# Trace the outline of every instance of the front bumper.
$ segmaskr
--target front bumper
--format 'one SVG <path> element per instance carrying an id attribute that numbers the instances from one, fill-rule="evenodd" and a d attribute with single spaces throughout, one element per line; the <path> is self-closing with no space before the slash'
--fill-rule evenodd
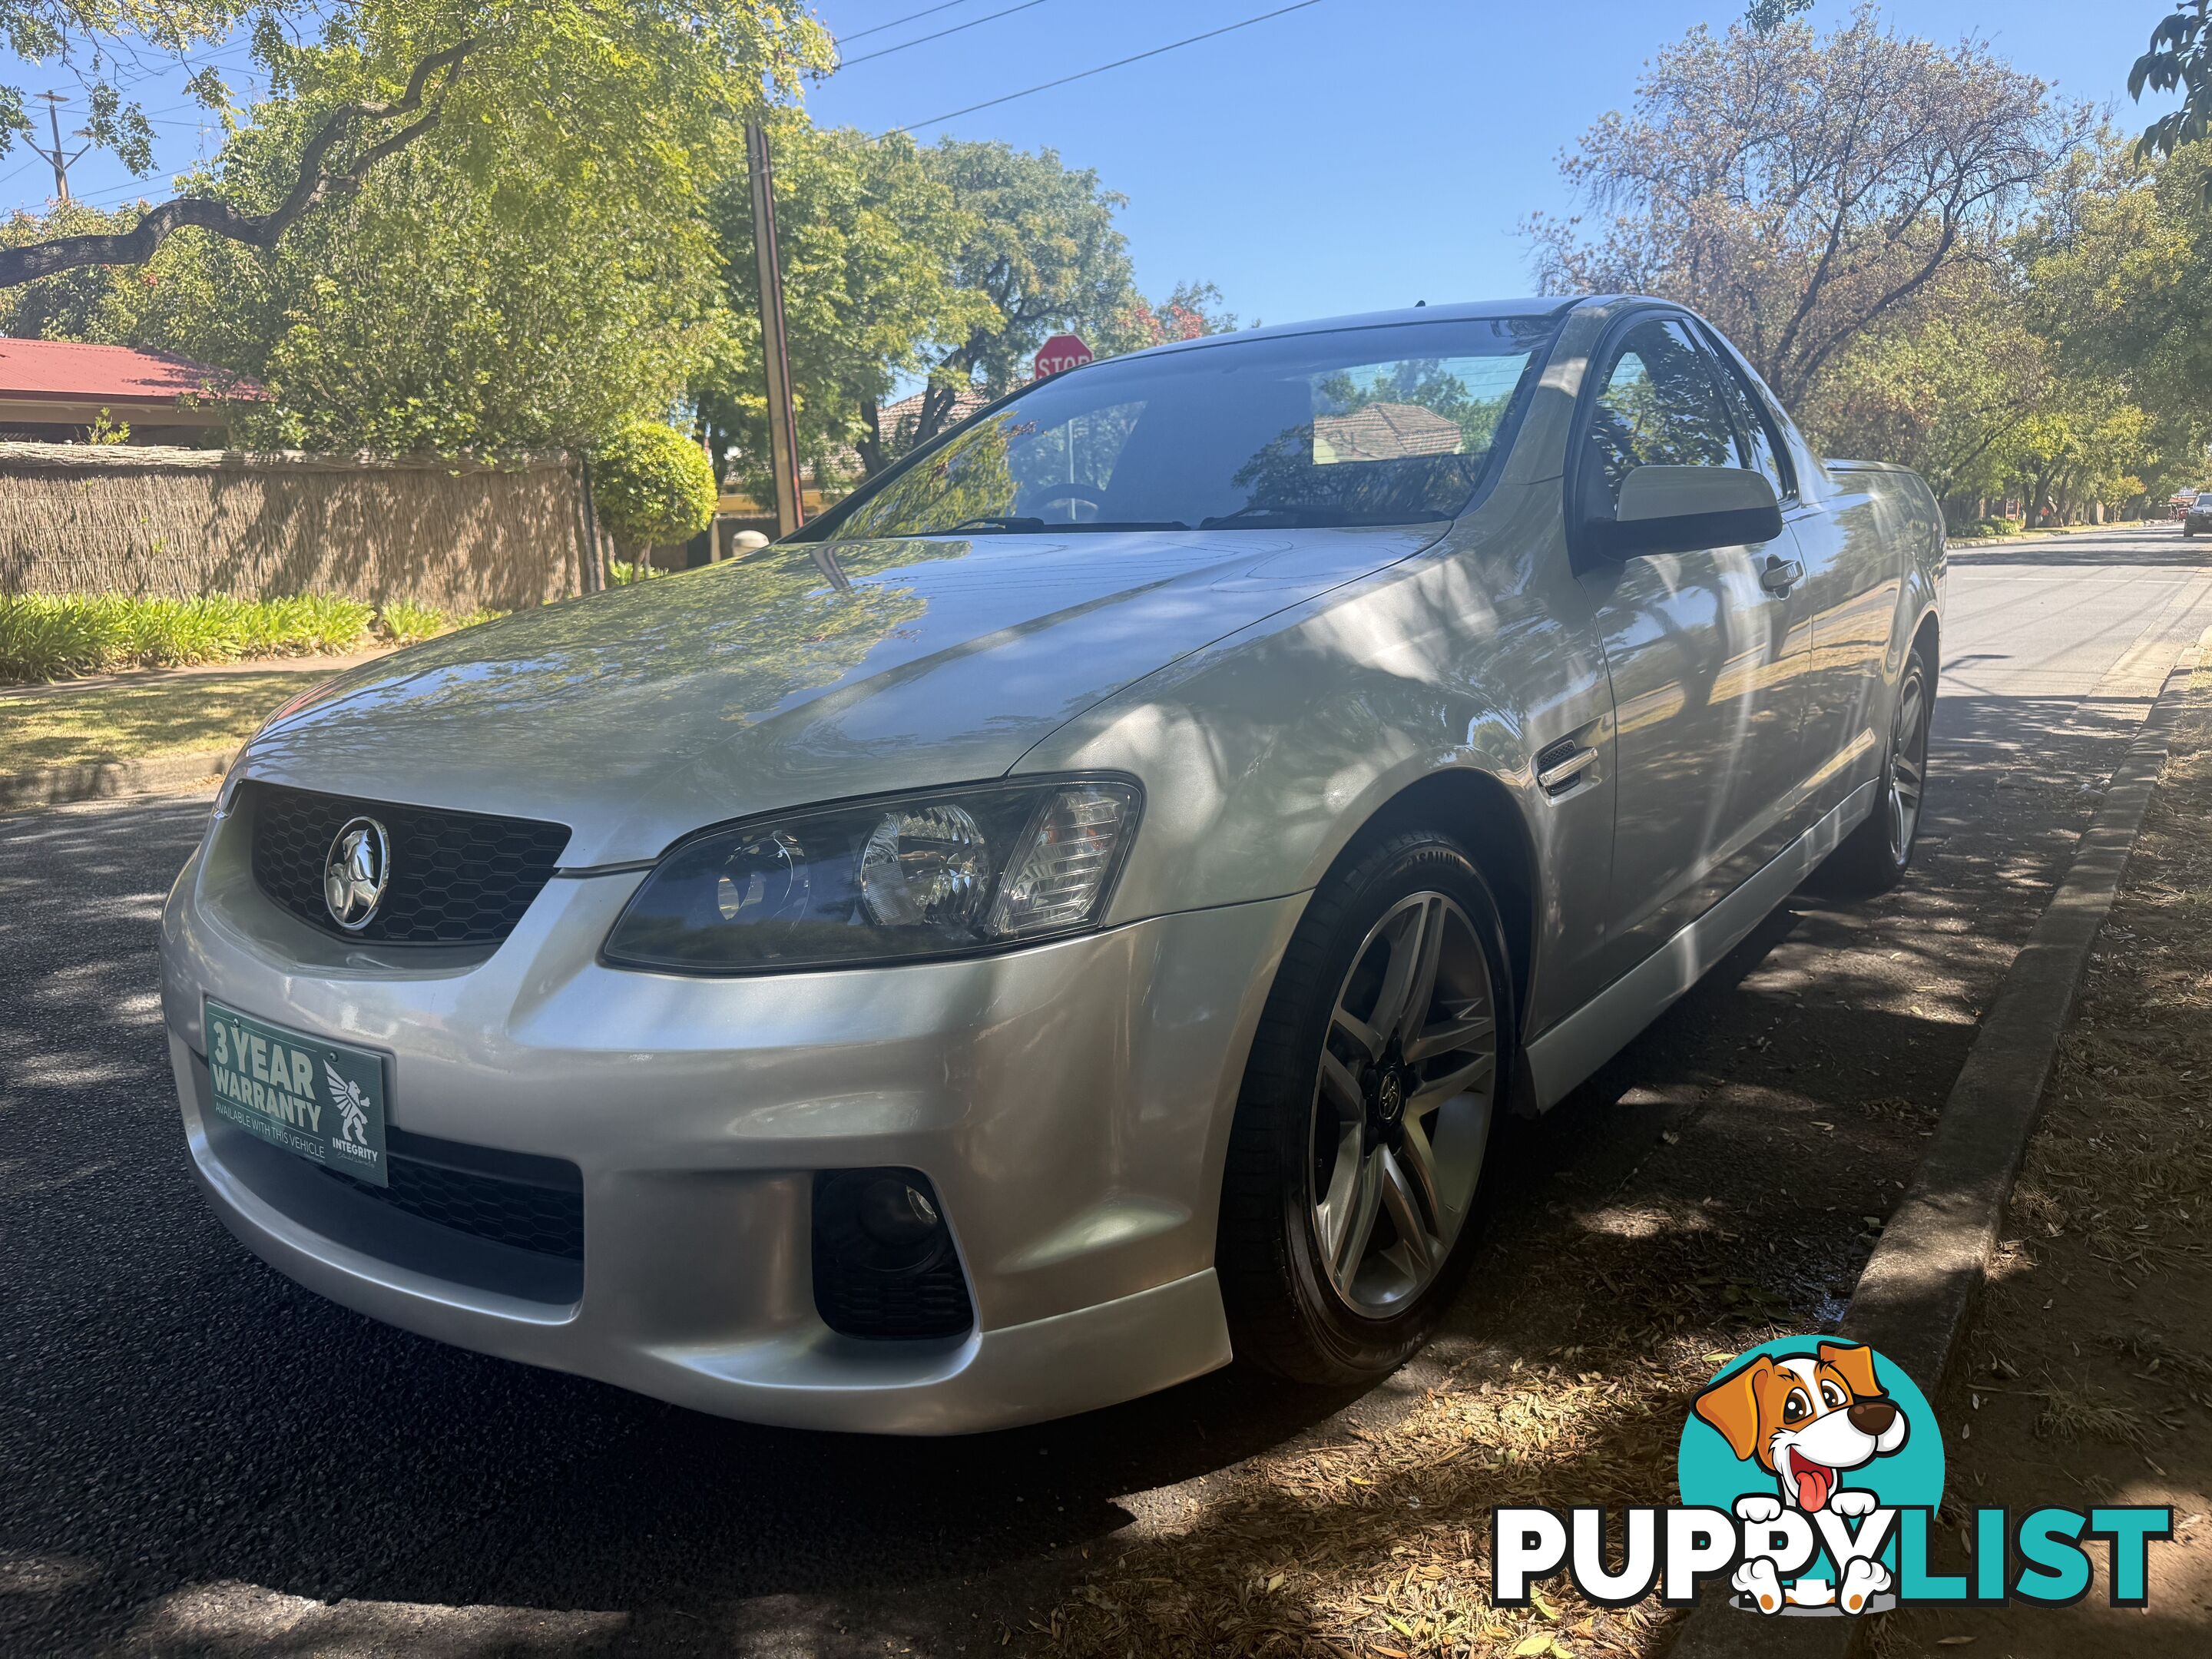
<path id="1" fill-rule="evenodd" d="M 1302 897 L 1181 914 L 1001 957 L 863 970 L 708 981 L 606 969 L 595 953 L 640 875 L 555 878 L 503 945 L 488 953 L 366 948 L 310 930 L 262 896 L 221 820 L 171 895 L 161 936 L 165 1017 L 194 1170 L 226 1224 L 271 1266 L 319 1292 L 379 1319 L 467 1347 L 591 1376 L 718 1415 L 798 1426 L 910 1433 L 969 1431 L 1066 1415 L 1165 1387 L 1226 1363 L 1230 1346 L 1212 1267 L 1218 1188 L 1231 1115 L 1260 1008 Z M 202 998 L 210 995 L 249 1014 L 391 1054 L 389 1122 L 415 1135 L 572 1162 L 582 1173 L 582 1263 L 550 1264 L 393 1211 L 205 1109 Z M 878 1165 L 918 1169 L 933 1182 L 965 1268 L 976 1326 L 963 1339 L 875 1343 L 831 1333 L 812 1304 L 811 1200 L 814 1171 Z"/>

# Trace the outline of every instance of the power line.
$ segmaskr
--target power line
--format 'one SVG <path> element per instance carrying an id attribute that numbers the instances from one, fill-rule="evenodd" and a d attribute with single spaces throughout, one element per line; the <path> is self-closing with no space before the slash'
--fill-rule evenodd
<path id="1" fill-rule="evenodd" d="M 910 132 L 918 128 L 935 125 L 1087 78 L 1319 4 L 1322 0 L 1297 0 L 1296 3 L 1163 46 L 1154 49 L 945 113 L 910 123 L 894 130 Z"/>
<path id="2" fill-rule="evenodd" d="M 33 137 L 25 137 L 25 144 L 52 167 L 56 197 L 66 204 L 71 198 L 67 170 L 88 152 L 92 145 L 81 146 L 74 154 L 65 155 L 58 124 L 58 109 L 65 100 L 62 94 L 51 89 L 34 95 L 48 103 L 52 143 L 51 150 L 39 145 Z M 80 128 L 70 136 L 90 138 L 89 131 Z"/>
<path id="3" fill-rule="evenodd" d="M 912 40 L 864 54 L 860 57 L 842 60 L 837 68 L 844 69 L 969 29 L 1046 3 L 1046 0 L 1023 0 L 1022 3 Z"/>
<path id="4" fill-rule="evenodd" d="M 972 3 L 974 0 L 943 0 L 940 3 L 869 28 L 851 32 L 840 37 L 841 40 L 856 40 L 873 33 L 881 33 L 963 4 Z"/>

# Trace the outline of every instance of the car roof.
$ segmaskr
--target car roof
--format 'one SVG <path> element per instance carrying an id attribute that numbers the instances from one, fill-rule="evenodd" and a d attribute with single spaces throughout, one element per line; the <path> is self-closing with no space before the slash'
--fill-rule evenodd
<path id="1" fill-rule="evenodd" d="M 1411 324 L 1481 320 L 1513 317 L 1553 318 L 1589 301 L 1589 296 L 1554 296 L 1448 302 L 1261 326 L 1170 343 L 1110 361 L 1127 362 L 1132 357 L 1199 349 L 1231 343 Z"/>

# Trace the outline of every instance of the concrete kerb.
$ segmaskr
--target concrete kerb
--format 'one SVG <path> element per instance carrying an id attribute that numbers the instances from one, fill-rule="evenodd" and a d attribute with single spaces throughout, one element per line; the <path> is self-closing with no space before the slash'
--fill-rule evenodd
<path id="1" fill-rule="evenodd" d="M 227 770 L 234 750 L 198 751 L 143 760 L 94 762 L 0 775 L 0 811 L 10 811 L 182 787 L 218 776 Z"/>
<path id="2" fill-rule="evenodd" d="M 1864 1268 L 1839 1328 L 1839 1335 L 1875 1346 L 1905 1370 L 1933 1400 L 1948 1383 L 1996 1247 L 2002 1222 L 2090 952 L 2117 896 L 2197 665 L 2212 639 L 2209 633 L 2170 676 L 2109 786 L 2068 872 L 2000 988 L 1948 1098 L 1926 1156 Z M 1726 1584 L 1709 1584 L 1670 1651 L 1671 1659 L 1848 1659 L 1863 1652 L 1876 1619 L 1760 1617 L 1729 1607 Z"/>

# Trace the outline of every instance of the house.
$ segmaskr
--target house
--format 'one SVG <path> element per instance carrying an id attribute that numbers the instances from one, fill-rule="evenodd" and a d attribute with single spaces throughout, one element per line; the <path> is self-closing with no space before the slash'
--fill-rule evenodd
<path id="1" fill-rule="evenodd" d="M 62 442 L 84 441 L 95 424 L 129 428 L 129 441 L 139 444 L 202 445 L 218 436 L 229 420 L 231 404 L 265 399 L 266 393 L 252 380 L 173 355 L 112 345 L 40 339 L 0 338 L 0 441 Z"/>
<path id="2" fill-rule="evenodd" d="M 1316 465 L 1391 460 L 1456 454 L 1462 449 L 1464 438 L 1460 424 L 1425 407 L 1399 403 L 1376 402 L 1345 414 L 1317 416 L 1313 423 L 1313 453 Z"/>

